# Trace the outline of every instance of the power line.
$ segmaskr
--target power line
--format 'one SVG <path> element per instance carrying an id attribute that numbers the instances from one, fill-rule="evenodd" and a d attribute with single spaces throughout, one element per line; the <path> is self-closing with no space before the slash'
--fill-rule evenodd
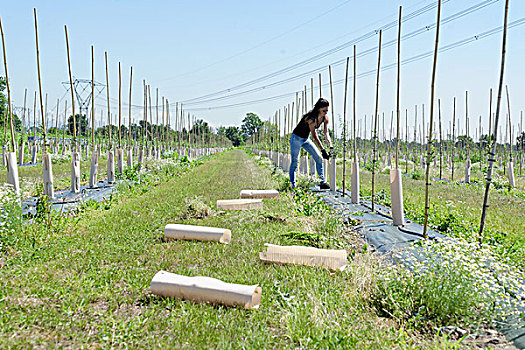
<path id="1" fill-rule="evenodd" d="M 225 96 L 221 96 L 204 100 L 192 102 L 184 102 L 186 106 L 191 105 L 208 103 L 236 97 L 264 90 L 287 83 L 318 73 L 326 69 L 326 65 L 314 69 L 270 84 L 254 88 Z M 480 3 L 458 12 L 442 20 L 441 24 L 443 25 L 458 19 L 495 3 L 500 0 L 485 0 Z M 402 36 L 402 40 L 407 40 L 427 32 L 435 27 L 437 23 L 432 23 Z M 356 56 L 359 58 L 366 56 L 377 51 L 377 46 L 376 46 L 361 52 Z M 397 38 L 383 44 L 381 48 L 386 48 L 391 46 L 397 44 Z M 333 67 L 339 66 L 345 62 L 347 58 L 345 58 L 329 64 Z"/>
<path id="2" fill-rule="evenodd" d="M 310 23 L 316 20 L 341 7 L 349 2 L 354 0 L 346 0 L 332 8 L 298 25 L 297 25 L 286 31 L 262 42 L 258 44 L 247 49 L 225 58 L 214 62 L 210 64 L 195 70 L 181 74 L 177 76 L 160 80 L 161 81 L 171 80 L 201 71 L 237 57 L 249 52 L 266 44 L 282 37 L 296 30 L 301 27 Z"/>
<path id="3" fill-rule="evenodd" d="M 186 109 L 186 111 L 199 111 L 224 109 L 276 100 L 293 97 L 297 93 L 303 92 L 301 90 L 256 100 L 249 101 L 226 105 L 209 107 L 202 107 Z M 504 28 L 500 26 L 479 34 L 460 40 L 448 45 L 444 46 L 439 49 L 439 52 L 445 52 L 488 37 L 501 32 Z M 433 51 L 429 51 L 413 56 L 402 61 L 402 65 L 409 64 L 429 57 L 433 55 Z M 508 24 L 508 29 L 523 25 L 525 24 L 525 16 Z M 364 72 L 357 75 L 357 79 L 372 75 L 377 71 L 375 70 L 369 70 L 371 71 Z M 382 67 L 382 71 L 390 70 L 396 67 L 397 63 L 393 63 L 386 66 Z M 340 79 L 332 83 L 336 85 L 343 83 L 345 79 Z M 324 84 L 321 86 L 325 87 L 330 84 Z M 352 76 L 349 80 L 353 80 Z"/>
<path id="4" fill-rule="evenodd" d="M 333 48 L 294 64 L 276 71 L 250 81 L 219 91 L 205 95 L 182 101 L 182 103 L 187 103 L 223 94 L 249 86 L 301 67 L 305 65 L 323 58 L 365 40 L 375 36 L 381 29 L 384 32 L 397 26 L 397 19 L 391 22 L 386 24 L 379 28 L 364 34 L 359 37 L 346 42 Z M 436 3 L 432 3 L 414 11 L 404 17 L 402 21 L 403 23 L 419 16 L 434 9 L 437 5 Z M 452 0 L 446 0 L 442 3 L 446 3 Z M 490 0 L 493 1 L 500 1 L 498 0 Z"/>

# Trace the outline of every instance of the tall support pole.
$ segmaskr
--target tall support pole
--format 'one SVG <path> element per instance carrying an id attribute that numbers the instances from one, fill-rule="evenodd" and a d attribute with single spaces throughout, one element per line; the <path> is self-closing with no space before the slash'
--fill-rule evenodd
<path id="1" fill-rule="evenodd" d="M 456 140 L 455 133 L 456 129 L 455 125 L 456 117 L 456 99 L 454 96 L 453 103 L 453 110 L 452 131 L 452 150 L 451 171 L 451 181 L 454 181 L 455 158 Z"/>
<path id="2" fill-rule="evenodd" d="M 485 191 L 479 232 L 479 236 L 480 244 L 482 241 L 483 233 L 485 222 L 486 214 L 488 207 L 488 201 L 490 186 L 492 179 L 493 164 L 495 160 L 494 157 L 496 152 L 497 138 L 497 129 L 499 120 L 501 100 L 503 87 L 505 65 L 506 49 L 507 38 L 508 16 L 509 0 L 506 0 L 505 4 L 505 8 L 503 32 L 501 62 L 500 74 L 495 118 L 494 123 L 494 139 L 489 153 L 489 157 Z"/>
<path id="3" fill-rule="evenodd" d="M 408 137 L 409 133 L 408 122 L 408 109 L 405 109 L 405 129 L 406 127 L 405 136 L 406 151 L 405 162 L 405 172 L 408 173 L 408 168 L 409 150 L 409 146 Z"/>
<path id="4" fill-rule="evenodd" d="M 443 163 L 442 144 L 442 129 L 441 110 L 441 106 L 440 99 L 438 99 L 438 108 L 439 128 L 439 174 L 439 178 L 442 179 L 442 169 Z"/>
<path id="5" fill-rule="evenodd" d="M 117 171 L 119 175 L 123 175 L 123 155 L 121 138 L 122 138 L 121 132 L 122 122 L 122 95 L 121 68 L 121 64 L 119 61 L 118 66 L 118 137 L 117 160 Z"/>
<path id="6" fill-rule="evenodd" d="M 401 170 L 399 168 L 399 149 L 400 127 L 400 92 L 401 70 L 400 71 L 401 63 L 401 34 L 402 12 L 402 8 L 400 5 L 399 10 L 398 28 L 397 63 L 396 106 L 396 138 L 395 161 L 395 169 L 391 169 L 390 174 L 390 183 L 393 225 L 398 226 L 405 224 L 404 215 L 403 199 L 402 176 Z"/>
<path id="7" fill-rule="evenodd" d="M 133 151 L 132 147 L 133 147 L 131 139 L 131 131 L 132 125 L 131 121 L 132 117 L 131 115 L 132 101 L 132 85 L 133 69 L 131 65 L 130 70 L 129 89 L 128 110 L 128 133 L 127 166 L 129 167 L 133 167 Z"/>
<path id="8" fill-rule="evenodd" d="M 44 183 L 44 192 L 50 199 L 54 198 L 53 178 L 51 160 L 50 156 L 47 153 L 46 125 L 45 118 L 45 114 L 43 104 L 43 97 L 41 83 L 41 73 L 39 59 L 39 49 L 38 34 L 37 15 L 36 8 L 34 8 L 35 37 L 36 41 L 36 49 L 37 67 L 38 79 L 40 102 L 40 107 L 42 122 L 43 145 L 42 150 L 43 173 Z M 36 142 L 35 145 L 36 148 Z"/>
<path id="9" fill-rule="evenodd" d="M 429 197 L 429 187 L 430 163 L 433 152 L 432 148 L 434 107 L 435 85 L 436 76 L 439 41 L 440 28 L 441 8 L 442 0 L 438 0 L 437 18 L 436 31 L 435 46 L 434 51 L 434 58 L 431 83 L 431 89 L 430 96 L 431 94 L 430 109 L 430 122 L 428 140 L 426 165 L 425 188 L 425 211 L 423 232 L 423 236 L 426 240 L 428 237 L 427 233 L 428 225 Z"/>
<path id="10" fill-rule="evenodd" d="M 54 142 L 55 152 L 53 153 L 58 153 L 58 125 L 59 113 L 59 109 L 60 99 L 57 98 L 57 106 L 55 122 L 55 133 Z M 25 101 L 24 104 L 25 106 Z M 24 108 L 25 110 L 25 107 Z"/>
<path id="11" fill-rule="evenodd" d="M 465 94 L 465 118 L 466 116 L 465 123 L 465 145 L 466 151 L 465 172 L 465 183 L 470 183 L 471 166 L 470 153 L 470 140 L 469 134 L 470 136 L 469 127 L 468 102 L 468 91 L 466 91 Z"/>
<path id="12" fill-rule="evenodd" d="M 336 186 L 336 164 L 337 156 L 334 152 L 333 145 L 330 150 L 329 172 L 330 182 L 330 190 L 335 192 L 337 187 Z M 330 93 L 331 99 L 330 103 L 331 107 L 332 127 L 332 133 L 334 138 L 336 138 L 335 133 L 335 127 L 334 104 L 333 92 L 332 75 L 331 66 L 329 66 L 329 71 Z M 343 197 L 345 194 L 344 192 L 345 188 L 345 171 L 346 149 L 346 115 L 344 121 L 343 152 Z M 321 97 L 321 74 L 319 74 L 319 79 L 320 99 Z M 347 59 L 347 66 L 348 64 L 348 57 Z M 345 96 L 346 98 L 346 91 Z M 346 80 L 345 83 L 346 86 Z"/>
<path id="13" fill-rule="evenodd" d="M 4 64 L 6 79 L 6 85 L 8 96 L 8 105 L 7 107 L 9 118 L 11 137 L 11 146 L 12 152 L 8 152 L 6 156 L 7 174 L 7 183 L 11 185 L 16 195 L 19 195 L 20 191 L 17 162 L 16 155 L 16 142 L 15 138 L 13 120 L 12 113 L 11 96 L 8 73 L 7 64 L 7 58 L 5 44 L 4 33 L 1 18 L 0 19 L 0 31 L 2 39 L 3 56 L 4 60 Z M 6 123 L 4 123 L 4 128 L 7 128 Z"/>
<path id="14" fill-rule="evenodd" d="M 110 98 L 109 90 L 110 90 L 109 82 L 108 65 L 107 52 L 105 52 L 105 65 L 106 83 L 107 97 L 108 119 L 108 132 L 109 136 L 107 153 L 108 157 L 107 162 L 107 182 L 110 184 L 115 181 L 114 160 L 114 155 L 112 147 L 112 125 L 111 121 Z"/>
<path id="15" fill-rule="evenodd" d="M 77 146 L 77 133 L 75 109 L 74 96 L 74 88 L 73 84 L 71 66 L 70 55 L 69 44 L 67 26 L 64 26 L 65 31 L 66 45 L 67 54 L 68 62 L 68 66 L 70 85 L 72 103 L 72 107 L 73 129 L 73 152 L 77 152 L 78 151 Z"/>
<path id="16" fill-rule="evenodd" d="M 353 47 L 353 98 L 352 102 L 353 120 L 353 159 L 351 171 L 351 201 L 355 204 L 359 204 L 360 200 L 359 179 L 359 161 L 357 153 L 357 140 L 356 133 L 357 125 L 356 102 L 356 92 L 357 70 L 357 65 L 356 44 Z"/>
<path id="17" fill-rule="evenodd" d="M 94 79 L 94 47 L 92 44 L 91 49 L 91 66 L 92 70 L 91 79 L 92 77 L 91 84 L 91 127 L 92 125 L 91 134 L 91 142 L 92 150 L 94 151 L 96 147 L 95 146 L 95 142 L 94 138 L 95 132 L 95 115 L 94 100 L 95 96 Z"/>
<path id="18" fill-rule="evenodd" d="M 98 162 L 99 154 L 97 148 L 95 144 L 94 136 L 95 128 L 95 110 L 94 97 L 95 93 L 94 84 L 94 47 L 92 44 L 91 49 L 91 85 L 91 127 L 92 125 L 91 134 L 91 152 L 92 150 L 91 159 L 90 174 L 89 183 L 89 187 L 91 188 L 95 187 L 97 183 L 98 169 Z"/>
<path id="19" fill-rule="evenodd" d="M 513 163 L 513 141 L 512 122 L 511 117 L 510 98 L 508 88 L 508 86 L 505 86 L 506 90 L 507 106 L 508 122 L 509 128 L 508 126 L 509 140 L 509 159 L 507 167 L 508 174 L 507 175 L 509 180 L 509 184 L 511 188 L 514 188 L 515 186 L 514 170 Z"/>
<path id="20" fill-rule="evenodd" d="M 379 33 L 378 58 L 377 69 L 376 83 L 375 106 L 374 120 L 373 143 L 373 148 L 372 171 L 372 183 L 371 206 L 371 210 L 374 211 L 375 201 L 375 168 L 377 160 L 376 158 L 377 136 L 378 118 L 379 98 L 380 76 L 381 59 L 382 39 L 382 30 L 380 30 Z"/>
<path id="21" fill-rule="evenodd" d="M 342 137 L 343 141 L 343 172 L 342 193 L 343 197 L 345 196 L 346 186 L 346 152 L 347 130 L 347 98 L 348 82 L 349 60 L 348 56 L 346 61 L 345 80 L 344 100 L 343 107 L 343 133 Z M 333 116 L 333 111 L 332 114 Z"/>
<path id="22" fill-rule="evenodd" d="M 15 137 L 12 113 L 11 96 L 9 78 L 7 66 L 7 59 L 4 34 L 2 22 L 0 17 L 0 31 L 2 39 L 3 56 L 4 60 L 4 66 L 6 78 L 6 85 L 8 97 L 8 105 L 7 107 L 10 126 L 11 140 L 11 148 L 12 152 L 16 152 L 16 141 Z M 4 128 L 7 126 L 4 122 Z M 16 159 L 15 164 L 16 166 Z"/>
<path id="23" fill-rule="evenodd" d="M 24 162 L 25 141 L 26 127 L 25 129 L 26 111 L 27 93 L 27 89 L 25 89 L 24 92 L 24 103 L 22 119 L 21 141 L 21 142 L 19 150 L 19 163 L 21 166 Z M 57 121 L 58 119 L 58 107 L 57 108 Z M 56 141 L 56 136 L 55 139 Z M 58 105 L 58 101 L 57 104 Z"/>
<path id="24" fill-rule="evenodd" d="M 73 84 L 72 75 L 70 55 L 68 35 L 67 26 L 64 26 L 65 32 L 66 43 L 66 47 L 68 62 L 68 68 L 69 74 L 71 95 L 72 101 L 72 113 L 74 130 L 73 135 L 73 149 L 71 155 L 71 193 L 80 193 L 80 153 L 79 153 L 77 137 L 76 126 L 75 104 L 74 101 L 74 88 Z"/>

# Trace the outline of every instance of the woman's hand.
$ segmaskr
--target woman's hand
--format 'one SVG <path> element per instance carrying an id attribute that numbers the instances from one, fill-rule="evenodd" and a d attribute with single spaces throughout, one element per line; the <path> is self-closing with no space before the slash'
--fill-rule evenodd
<path id="1" fill-rule="evenodd" d="M 327 160 L 331 157 L 330 156 L 326 150 L 324 149 L 322 149 L 321 152 L 322 153 L 322 157 L 326 160 Z"/>

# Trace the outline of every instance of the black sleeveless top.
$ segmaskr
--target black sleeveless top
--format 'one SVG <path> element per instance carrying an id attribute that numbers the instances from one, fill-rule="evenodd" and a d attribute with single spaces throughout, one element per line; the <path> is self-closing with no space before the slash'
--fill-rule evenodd
<path id="1" fill-rule="evenodd" d="M 303 116 L 293 131 L 294 134 L 302 138 L 308 138 L 310 133 L 310 130 L 308 122 L 306 120 L 306 115 L 303 115 Z M 316 130 L 319 126 L 323 124 L 325 120 L 323 116 L 323 119 L 320 124 L 316 126 Z"/>

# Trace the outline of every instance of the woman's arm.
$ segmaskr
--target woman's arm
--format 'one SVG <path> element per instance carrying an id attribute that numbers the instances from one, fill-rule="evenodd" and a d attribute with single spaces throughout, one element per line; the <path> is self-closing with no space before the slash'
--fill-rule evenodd
<path id="1" fill-rule="evenodd" d="M 330 149 L 331 147 L 332 149 L 332 144 L 331 139 L 330 137 L 328 128 L 329 124 L 329 119 L 328 115 L 325 116 L 324 127 L 324 131 L 325 139 Z"/>
<path id="2" fill-rule="evenodd" d="M 321 151 L 325 149 L 324 148 L 321 143 L 318 136 L 316 131 L 314 122 L 310 121 L 308 121 L 309 128 L 312 135 L 312 137 L 315 143 L 317 144 Z"/>

